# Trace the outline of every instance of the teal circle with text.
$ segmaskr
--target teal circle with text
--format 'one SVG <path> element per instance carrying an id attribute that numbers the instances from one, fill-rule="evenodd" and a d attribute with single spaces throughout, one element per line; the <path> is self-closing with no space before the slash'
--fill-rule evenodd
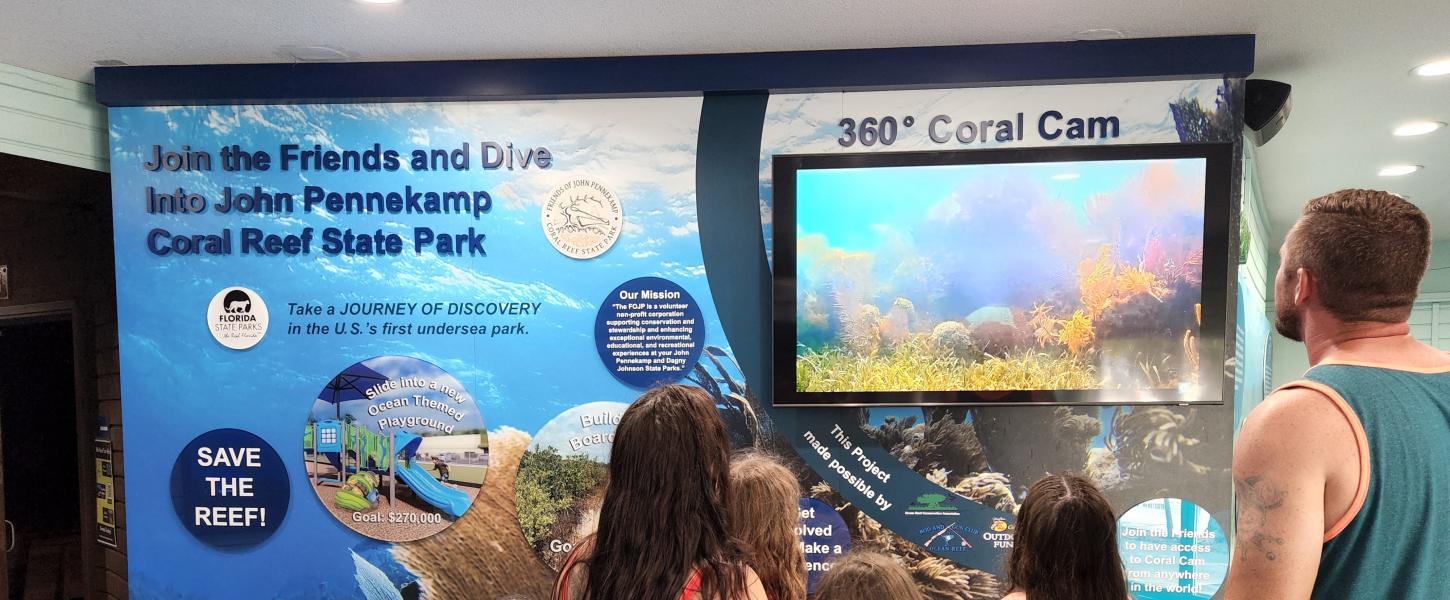
<path id="1" fill-rule="evenodd" d="M 1118 519 L 1118 545 L 1131 595 L 1137 600 L 1207 600 L 1213 597 L 1221 586 L 1227 573 L 1229 558 L 1229 542 L 1217 519 L 1208 511 L 1190 501 L 1176 498 L 1157 498 L 1142 503 L 1129 510 Z"/>

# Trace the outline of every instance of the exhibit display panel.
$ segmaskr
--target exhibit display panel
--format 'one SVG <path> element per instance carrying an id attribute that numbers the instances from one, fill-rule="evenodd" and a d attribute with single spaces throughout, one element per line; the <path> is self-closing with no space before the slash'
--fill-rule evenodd
<path id="1" fill-rule="evenodd" d="M 1211 532 L 1229 521 L 1232 404 L 1225 405 L 1233 328 L 1241 72 L 1227 69 L 1149 82 L 735 94 L 665 93 L 646 97 L 375 101 L 196 101 L 110 107 L 131 595 L 138 598 L 548 598 L 564 556 L 595 527 L 619 415 L 645 388 L 670 381 L 699 387 L 714 399 L 734 446 L 777 453 L 801 477 L 801 540 L 813 583 L 836 556 L 862 544 L 897 554 L 930 598 L 994 598 L 1012 542 L 1013 515 L 1028 485 L 1050 471 L 1079 470 L 1099 483 L 1121 516 L 1137 506 L 1170 506 Z M 954 371 L 934 380 L 914 365 L 892 380 L 869 373 L 926 356 Z M 1217 564 L 1199 579 L 1222 578 Z"/>

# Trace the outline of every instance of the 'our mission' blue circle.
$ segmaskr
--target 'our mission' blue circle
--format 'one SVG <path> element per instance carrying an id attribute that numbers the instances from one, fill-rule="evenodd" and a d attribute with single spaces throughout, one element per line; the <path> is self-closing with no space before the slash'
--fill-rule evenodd
<path id="1" fill-rule="evenodd" d="M 704 325 L 700 307 L 688 292 L 674 282 L 656 277 L 640 277 L 626 282 L 613 290 L 602 302 L 595 322 L 595 340 L 601 360 L 613 376 L 627 385 L 642 389 L 658 384 L 675 382 L 688 373 L 699 359 L 704 344 Z"/>
<path id="2" fill-rule="evenodd" d="M 237 429 L 217 429 L 203 434 L 191 441 L 179 455 L 172 470 L 170 486 L 174 508 L 183 525 L 199 540 L 214 548 L 228 550 L 245 550 L 262 543 L 281 526 L 290 502 L 290 486 L 285 467 L 276 451 L 256 434 Z"/>

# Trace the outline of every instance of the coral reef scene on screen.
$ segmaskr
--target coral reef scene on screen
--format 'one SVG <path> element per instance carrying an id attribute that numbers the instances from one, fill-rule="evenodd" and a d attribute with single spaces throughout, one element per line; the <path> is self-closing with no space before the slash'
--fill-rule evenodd
<path id="1" fill-rule="evenodd" d="M 844 392 L 1183 389 L 1198 382 L 1205 208 L 1205 160 L 1201 158 L 814 169 L 798 170 L 796 184 L 796 387 L 799 392 Z"/>

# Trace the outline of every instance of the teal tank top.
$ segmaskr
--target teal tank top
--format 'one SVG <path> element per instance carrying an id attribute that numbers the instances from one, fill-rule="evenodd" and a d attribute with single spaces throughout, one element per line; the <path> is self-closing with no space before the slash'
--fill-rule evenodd
<path id="1" fill-rule="evenodd" d="M 1318 365 L 1292 386 L 1315 389 L 1332 397 L 1355 430 L 1360 452 L 1362 473 L 1355 503 L 1347 515 L 1326 532 L 1313 600 L 1450 599 L 1450 478 L 1450 369 L 1430 372 L 1397 369 L 1390 366 L 1343 364 Z"/>

